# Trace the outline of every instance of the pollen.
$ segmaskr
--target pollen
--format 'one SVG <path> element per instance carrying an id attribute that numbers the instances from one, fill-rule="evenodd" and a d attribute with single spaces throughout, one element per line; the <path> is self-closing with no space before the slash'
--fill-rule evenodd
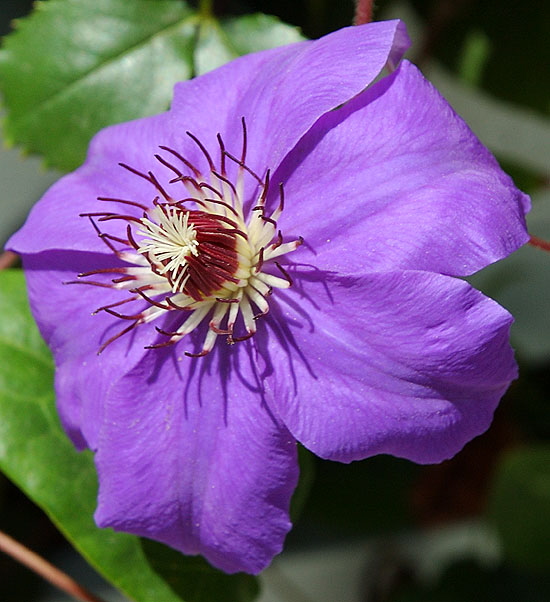
<path id="1" fill-rule="evenodd" d="M 98 235 L 123 265 L 79 274 L 80 282 L 120 290 L 121 299 L 96 309 L 95 313 L 105 312 L 130 323 L 125 328 L 104 342 L 99 352 L 121 336 L 137 327 L 168 315 L 177 316 L 178 328 L 169 330 L 156 326 L 157 340 L 146 347 L 152 349 L 175 344 L 200 327 L 204 333 L 202 345 L 198 350 L 184 352 L 189 356 L 204 356 L 212 350 L 221 335 L 230 344 L 248 339 L 256 333 L 258 319 L 269 313 L 269 298 L 274 290 L 287 288 L 293 284 L 289 272 L 277 260 L 301 246 L 302 238 L 286 242 L 276 223 L 284 209 L 284 191 L 281 183 L 276 189 L 279 199 L 277 206 L 268 213 L 266 203 L 272 185 L 268 168 L 259 175 L 246 165 L 247 128 L 243 117 L 240 157 L 229 153 L 220 135 L 217 136 L 219 160 L 215 162 L 201 141 L 190 133 L 186 133 L 200 151 L 209 169 L 205 173 L 174 149 L 164 146 L 155 158 L 162 167 L 171 171 L 170 190 L 163 187 L 152 171 L 143 173 L 123 163 L 121 167 L 148 182 L 153 198 L 148 201 L 98 197 L 98 201 L 110 203 L 114 210 L 86 214 Z M 120 305 L 139 309 L 125 313 L 117 311 Z M 108 224 L 114 231 L 104 230 Z"/>
<path id="2" fill-rule="evenodd" d="M 156 265 L 159 274 L 165 275 L 173 285 L 172 292 L 177 292 L 184 287 L 187 278 L 188 268 L 187 256 L 196 256 L 200 253 L 197 248 L 199 244 L 196 237 L 196 231 L 193 225 L 189 223 L 189 212 L 183 211 L 177 207 L 169 207 L 165 208 L 158 206 L 152 211 L 155 222 L 148 218 L 142 219 L 143 228 L 137 232 L 145 238 L 137 251 L 150 259 L 151 263 Z"/>

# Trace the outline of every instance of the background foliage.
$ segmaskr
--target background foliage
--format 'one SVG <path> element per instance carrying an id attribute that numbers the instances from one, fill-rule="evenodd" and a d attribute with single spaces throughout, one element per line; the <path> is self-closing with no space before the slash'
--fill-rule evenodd
<path id="1" fill-rule="evenodd" d="M 513 335 L 522 374 L 504 399 L 489 432 L 469 444 L 456 458 L 437 466 L 421 467 L 386 456 L 347 466 L 320 461 L 303 452 L 303 482 L 295 508 L 300 508 L 298 523 L 288 539 L 287 554 L 305 553 L 312 548 L 357 540 L 369 542 L 375 558 L 361 583 L 363 599 L 385 601 L 550 600 L 550 419 L 550 314 L 548 310 L 550 257 L 533 248 L 524 248 L 507 260 L 476 275 L 472 282 L 510 309 L 516 318 Z M 42 0 L 32 14 L 10 25 L 11 19 L 29 14 L 31 2 L 13 0 L 0 5 L 3 33 L 7 34 L 0 52 L 0 89 L 5 113 L 3 131 L 5 141 L 62 173 L 75 167 L 83 160 L 89 138 L 104 125 L 159 112 L 168 108 L 173 83 L 211 69 L 240 54 L 321 35 L 352 22 L 353 2 L 337 3 L 330 0 L 224 0 L 198 5 L 177 0 Z M 42 553 L 51 554 L 68 546 L 42 510 L 87 561 L 133 600 L 244 602 L 256 597 L 257 581 L 245 576 L 226 577 L 199 559 L 185 558 L 160 545 L 93 527 L 96 483 L 91 456 L 74 452 L 59 426 L 53 405 L 51 360 L 26 307 L 22 274 L 17 269 L 0 273 L 0 467 L 8 478 L 0 481 L 0 527 Z M 374 18 L 403 17 L 415 42 L 409 54 L 445 94 L 535 202 L 529 225 L 533 234 L 550 239 L 550 50 L 550 4 L 543 0 L 379 0 Z M 42 584 L 6 559 L 0 557 L 0 598 L 5 602 L 40 599 Z M 21 197 L 0 196 L 4 228 L 0 232 L 2 243 L 37 198 L 16 175 Z M 453 553 L 435 553 L 425 537 L 435 533 Z M 296 587 L 313 600 L 310 584 L 299 583 L 280 600 L 297 602 Z M 473 525 L 478 534 L 464 546 L 464 525 Z"/>

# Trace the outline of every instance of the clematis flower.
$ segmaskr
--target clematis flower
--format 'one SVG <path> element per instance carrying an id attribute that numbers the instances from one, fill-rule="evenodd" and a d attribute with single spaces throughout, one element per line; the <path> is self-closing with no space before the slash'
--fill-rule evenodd
<path id="1" fill-rule="evenodd" d="M 198 78 L 178 84 L 168 113 L 106 128 L 93 139 L 86 162 L 48 191 L 7 246 L 22 255 L 33 313 L 55 357 L 57 402 L 63 426 L 77 447 L 94 449 L 100 485 L 96 520 L 98 525 L 157 539 L 187 554 L 201 554 L 224 571 L 260 572 L 281 549 L 289 527 L 289 501 L 298 479 L 296 440 L 322 458 L 347 462 L 385 453 L 427 464 L 449 458 L 489 426 L 495 407 L 517 372 L 509 340 L 510 314 L 461 279 L 511 253 L 528 240 L 524 219 L 528 201 L 459 117 L 413 65 L 401 60 L 409 40 L 399 20 L 340 30 L 321 39 L 246 56 Z"/>

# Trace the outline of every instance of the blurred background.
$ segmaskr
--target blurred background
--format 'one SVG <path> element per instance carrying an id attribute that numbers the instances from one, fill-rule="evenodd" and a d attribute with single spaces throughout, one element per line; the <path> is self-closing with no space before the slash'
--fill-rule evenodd
<path id="1" fill-rule="evenodd" d="M 550 318 L 550 255 L 528 245 L 506 260 L 472 277 L 473 284 L 508 308 L 517 319 L 512 332 L 521 374 L 504 399 L 489 431 L 469 444 L 453 459 L 439 465 L 422 467 L 390 457 L 379 457 L 347 466 L 318 460 L 304 453 L 307 479 L 297 524 L 288 537 L 286 551 L 263 576 L 262 602 L 436 602 L 484 600 L 539 602 L 550 600 Z M 418 64 L 514 178 L 517 185 L 533 197 L 529 226 L 531 234 L 550 240 L 550 5 L 542 0 L 378 0 L 374 20 L 399 17 L 406 22 L 414 45 L 406 57 Z M 0 475 L 0 528 L 60 565 L 111 601 L 120 600 L 75 554 L 43 513 L 10 483 Z M 61 173 L 43 168 L 39 157 L 23 157 L 18 149 L 0 149 L 0 244 L 21 224 L 30 208 Z M 219 15 L 264 11 L 300 28 L 307 37 L 317 37 L 351 23 L 354 12 L 353 1 L 315 0 L 215 1 Z M 39 579 L 0 553 L 0 601 L 5 602 L 44 600 L 61 602 L 70 598 L 54 592 Z M 0 0 L 0 35 L 8 34 L 13 19 L 26 15 L 33 7 L 29 0 Z"/>

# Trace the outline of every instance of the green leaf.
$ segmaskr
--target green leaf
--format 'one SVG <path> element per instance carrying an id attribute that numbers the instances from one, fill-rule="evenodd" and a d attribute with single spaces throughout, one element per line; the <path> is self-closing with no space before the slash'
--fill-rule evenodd
<path id="1" fill-rule="evenodd" d="M 257 583 L 253 577 L 241 574 L 229 576 L 215 570 L 200 558 L 184 556 L 159 544 L 107 529 L 98 529 L 93 522 L 97 488 L 96 476 L 91 453 L 76 451 L 62 430 L 55 410 L 53 396 L 53 364 L 48 350 L 40 337 L 28 309 L 22 272 L 18 270 L 0 271 L 0 423 L 0 469 L 38 505 L 42 508 L 81 554 L 105 577 L 132 599 L 138 602 L 160 601 L 165 602 L 247 602 L 254 599 L 257 592 Z"/>
<path id="2" fill-rule="evenodd" d="M 34 14 L 18 22 L 16 31 L 6 38 L 4 48 L 0 55 L 0 78 L 4 100 L 8 113 L 5 123 L 5 132 L 8 142 L 22 144 L 29 151 L 43 154 L 49 165 L 69 170 L 80 164 L 84 158 L 88 141 L 99 129 L 110 124 L 164 111 L 168 108 L 174 83 L 192 75 L 192 47 L 195 34 L 196 18 L 183 2 L 136 0 L 51 0 L 37 3 Z"/>
<path id="3" fill-rule="evenodd" d="M 274 17 L 263 14 L 254 14 L 241 17 L 228 19 L 220 22 L 212 18 L 206 18 L 201 21 L 195 54 L 195 69 L 197 75 L 207 72 L 241 55 L 305 40 L 298 29 L 282 23 Z"/>
<path id="4" fill-rule="evenodd" d="M 0 56 L 0 86 L 7 112 L 4 128 L 7 143 L 23 145 L 27 151 L 43 154 L 47 164 L 65 170 L 75 169 L 84 160 L 87 146 L 92 136 L 104 126 L 162 112 L 169 108 L 174 84 L 219 65 L 241 54 L 303 39 L 297 30 L 265 15 L 247 16 L 219 23 L 209 16 L 194 12 L 181 0 L 49 0 L 37 3 L 31 17 L 18 21 L 16 31 L 6 37 Z"/>
<path id="5" fill-rule="evenodd" d="M 490 495 L 489 515 L 500 533 L 506 557 L 521 566 L 534 569 L 550 569 L 550 471 L 550 445 L 515 450 L 506 456 L 500 466 Z"/>

